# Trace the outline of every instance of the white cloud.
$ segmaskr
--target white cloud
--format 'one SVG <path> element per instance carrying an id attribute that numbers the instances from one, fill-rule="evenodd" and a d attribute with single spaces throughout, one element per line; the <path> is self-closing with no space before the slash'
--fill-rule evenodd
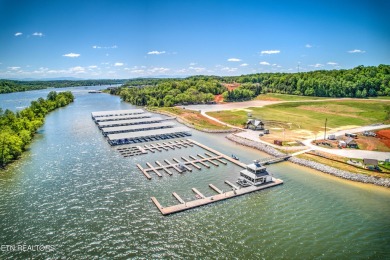
<path id="1" fill-rule="evenodd" d="M 80 56 L 80 54 L 72 53 L 67 53 L 69 54 L 65 54 L 61 56 L 72 58 L 76 58 Z"/>
<path id="2" fill-rule="evenodd" d="M 119 47 L 117 45 L 107 46 L 102 46 L 104 47 L 100 46 L 94 45 L 91 47 L 94 49 L 115 49 Z"/>
<path id="3" fill-rule="evenodd" d="M 167 52 L 163 51 L 150 51 L 146 54 L 151 55 L 157 55 L 164 54 Z"/>
<path id="4" fill-rule="evenodd" d="M 137 70 L 132 70 L 130 71 L 131 73 L 140 74 L 144 73 L 144 70 L 140 69 L 135 69 Z"/>
<path id="5" fill-rule="evenodd" d="M 365 51 L 363 50 L 356 49 L 348 51 L 348 53 L 365 53 Z"/>
<path id="6" fill-rule="evenodd" d="M 191 67 L 193 66 L 189 67 L 189 70 L 192 70 L 198 73 L 203 72 L 206 70 L 205 68 L 201 67 Z"/>
<path id="7" fill-rule="evenodd" d="M 194 66 L 198 63 L 193 62 L 188 65 L 193 66 Z"/>
<path id="8" fill-rule="evenodd" d="M 117 62 L 113 65 L 117 67 L 125 65 L 123 64 L 125 63 L 118 62 Z"/>
<path id="9" fill-rule="evenodd" d="M 244 63 L 239 65 L 242 67 L 245 67 L 249 65 L 250 64 Z"/>
<path id="10" fill-rule="evenodd" d="M 263 61 L 258 64 L 268 66 L 271 64 L 265 61 Z"/>
<path id="11" fill-rule="evenodd" d="M 99 67 L 95 65 L 94 65 L 88 66 L 89 69 L 95 69 Z"/>
<path id="12" fill-rule="evenodd" d="M 18 70 L 22 67 L 14 66 L 10 66 L 12 67 L 8 67 L 8 69 L 13 70 Z"/>
<path id="13" fill-rule="evenodd" d="M 280 53 L 280 50 L 265 50 L 260 52 L 262 53 L 260 54 L 276 54 Z"/>
<path id="14" fill-rule="evenodd" d="M 41 32 L 35 32 L 32 34 L 32 36 L 36 36 L 41 37 L 45 35 Z"/>
<path id="15" fill-rule="evenodd" d="M 24 33 L 20 32 L 18 32 L 13 35 L 17 37 L 18 36 L 20 36 Z"/>
<path id="16" fill-rule="evenodd" d="M 334 62 L 329 62 L 326 64 L 334 66 L 338 65 L 338 63 Z"/>
<path id="17" fill-rule="evenodd" d="M 159 67 L 155 67 L 148 70 L 148 71 L 152 73 L 165 73 L 171 70 L 168 68 Z"/>
<path id="18" fill-rule="evenodd" d="M 225 67 L 221 68 L 221 71 L 233 72 L 237 71 L 237 68 L 236 68 Z"/>
<path id="19" fill-rule="evenodd" d="M 313 46 L 309 44 L 306 44 L 305 47 L 308 48 L 312 48 Z"/>
<path id="20" fill-rule="evenodd" d="M 309 65 L 310 67 L 319 68 L 323 67 L 325 65 L 318 63 L 317 64 L 311 65 Z"/>
<path id="21" fill-rule="evenodd" d="M 234 58 L 230 58 L 226 61 L 233 62 L 240 62 L 241 60 L 242 59 Z"/>
<path id="22" fill-rule="evenodd" d="M 68 72 L 77 74 L 84 73 L 85 73 L 85 68 L 80 66 L 75 66 L 77 67 L 73 67 L 68 70 L 70 71 Z"/>

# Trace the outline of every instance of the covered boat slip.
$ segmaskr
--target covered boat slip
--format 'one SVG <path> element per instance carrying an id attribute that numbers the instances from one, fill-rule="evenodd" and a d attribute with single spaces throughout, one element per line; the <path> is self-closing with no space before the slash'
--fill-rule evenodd
<path id="1" fill-rule="evenodd" d="M 132 109 L 128 110 L 120 110 L 106 111 L 102 111 L 92 112 L 91 115 L 94 120 L 98 117 L 118 116 L 129 115 L 140 114 L 145 113 L 145 111 L 141 109 Z"/>
<path id="2" fill-rule="evenodd" d="M 109 121 L 103 122 L 99 122 L 97 123 L 100 129 L 107 127 L 127 126 L 128 125 L 148 124 L 161 122 L 169 119 L 164 119 L 160 117 L 152 117 L 150 118 L 133 119 L 125 120 Z"/>
<path id="3" fill-rule="evenodd" d="M 141 114 L 127 115 L 119 116 L 115 116 L 99 117 L 95 118 L 95 122 L 113 121 L 120 120 L 138 119 L 141 118 L 148 118 L 152 117 L 152 114 L 150 113 L 143 113 Z"/>
<path id="4" fill-rule="evenodd" d="M 144 124 L 130 125 L 124 126 L 110 127 L 106 127 L 102 128 L 102 132 L 105 137 L 109 134 L 113 134 L 129 132 L 144 131 L 146 131 L 156 129 L 172 128 L 175 124 L 172 122 L 158 122 L 160 123 Z"/>
<path id="5" fill-rule="evenodd" d="M 189 129 L 185 127 L 174 127 L 172 128 L 168 128 L 153 130 L 133 132 L 129 132 L 117 134 L 107 134 L 108 142 L 112 145 L 117 145 L 128 144 L 152 141 L 164 139 L 177 138 L 181 137 L 190 136 L 191 134 Z"/>

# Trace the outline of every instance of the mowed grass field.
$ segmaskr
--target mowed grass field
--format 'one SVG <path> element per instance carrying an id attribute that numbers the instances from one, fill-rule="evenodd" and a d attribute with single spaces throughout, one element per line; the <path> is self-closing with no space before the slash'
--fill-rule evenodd
<path id="1" fill-rule="evenodd" d="M 390 123 L 390 102 L 385 101 L 365 100 L 328 100 L 330 101 L 300 102 L 287 102 L 263 107 L 249 108 L 245 110 L 236 110 L 212 112 L 207 113 L 207 114 L 227 123 L 238 126 L 242 126 L 248 118 L 248 110 L 251 110 L 252 118 L 256 118 L 265 121 L 267 129 L 267 121 L 274 123 L 278 122 L 282 123 L 283 127 L 293 130 L 307 130 L 313 132 L 320 132 L 324 130 L 325 119 L 327 118 L 327 124 L 328 130 L 335 128 L 341 128 L 347 126 L 360 126 L 369 125 L 375 123 Z"/>
<path id="2" fill-rule="evenodd" d="M 221 130 L 229 130 L 230 128 L 224 125 L 218 123 L 205 117 L 200 113 L 196 111 L 188 110 L 177 107 L 160 107 L 158 108 L 149 108 L 152 112 L 155 111 L 164 112 L 170 115 L 179 117 L 180 118 L 188 123 L 192 125 L 197 129 Z"/>
<path id="3" fill-rule="evenodd" d="M 266 94 L 261 94 L 254 99 L 257 100 L 276 101 L 302 101 L 319 100 L 330 99 L 332 98 L 326 97 L 320 97 L 304 96 L 294 95 L 282 94 L 272 93 L 268 93 Z"/>

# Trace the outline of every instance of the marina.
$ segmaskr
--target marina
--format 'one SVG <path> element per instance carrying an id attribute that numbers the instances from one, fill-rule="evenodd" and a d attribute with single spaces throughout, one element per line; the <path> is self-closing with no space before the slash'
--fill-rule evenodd
<path id="1" fill-rule="evenodd" d="M 130 115 L 141 114 L 145 113 L 145 111 L 141 109 L 130 109 L 126 110 L 121 110 L 103 111 L 91 112 L 92 119 L 96 120 L 94 119 L 101 117 L 120 116 Z"/>
<path id="2" fill-rule="evenodd" d="M 97 122 L 114 121 L 121 120 L 138 119 L 143 118 L 147 118 L 152 117 L 152 114 L 150 113 L 143 113 L 141 114 L 124 115 L 120 116 L 112 116 L 96 117 L 94 121 Z"/>
<path id="3" fill-rule="evenodd" d="M 122 126 L 112 127 L 106 127 L 101 129 L 102 132 L 105 137 L 109 134 L 123 133 L 130 132 L 145 131 L 155 129 L 171 128 L 172 127 L 176 125 L 172 122 L 160 122 L 158 123 L 145 124 L 133 125 Z"/>
<path id="4" fill-rule="evenodd" d="M 159 210 L 162 215 L 168 215 L 188 210 L 207 205 L 213 203 L 240 196 L 265 189 L 283 184 L 283 180 L 273 178 L 273 181 L 259 186 L 251 186 L 237 189 L 233 187 L 233 190 L 222 193 L 218 188 L 211 184 L 214 188 L 212 188 L 217 194 L 212 196 L 206 197 L 200 192 L 196 188 L 192 188 L 192 191 L 198 195 L 199 199 L 188 201 L 187 202 L 181 199 L 179 195 L 174 192 L 174 196 L 178 199 L 180 203 L 178 204 L 166 207 L 163 207 L 155 197 L 151 197 L 152 201 Z"/>
<path id="5" fill-rule="evenodd" d="M 107 127 L 113 127 L 124 126 L 133 125 L 146 124 L 157 123 L 165 121 L 170 119 L 171 118 L 165 119 L 164 119 L 160 117 L 152 117 L 148 118 L 140 118 L 124 120 L 108 121 L 98 122 L 97 124 L 100 130 L 101 129 Z"/>

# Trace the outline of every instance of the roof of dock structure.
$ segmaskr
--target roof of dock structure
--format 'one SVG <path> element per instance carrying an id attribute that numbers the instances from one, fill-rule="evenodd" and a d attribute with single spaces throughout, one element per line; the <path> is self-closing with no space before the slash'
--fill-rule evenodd
<path id="1" fill-rule="evenodd" d="M 109 134 L 107 135 L 108 139 L 112 141 L 117 140 L 122 140 L 127 139 L 131 140 L 134 139 L 150 137 L 159 136 L 170 134 L 180 133 L 185 132 L 191 132 L 189 131 L 191 130 L 186 127 L 172 127 L 174 128 L 169 128 L 153 130 L 146 131 L 130 132 L 115 134 Z"/>
<path id="2" fill-rule="evenodd" d="M 110 116 L 121 115 L 139 114 L 144 113 L 145 111 L 141 109 L 130 109 L 128 110 L 122 110 L 104 111 L 99 111 L 93 112 L 91 113 L 92 117 Z"/>
<path id="3" fill-rule="evenodd" d="M 141 114 L 134 114 L 128 115 L 114 116 L 110 116 L 98 117 L 94 120 L 97 122 L 106 121 L 125 120 L 128 119 L 145 118 L 152 117 L 152 114 L 150 113 L 143 113 Z"/>
<path id="4" fill-rule="evenodd" d="M 127 120 L 122 120 L 110 121 L 98 122 L 99 127 L 117 126 L 125 125 L 129 125 L 142 124 L 150 122 L 150 123 L 163 121 L 167 120 L 160 117 L 149 117 L 151 118 L 146 118 Z"/>
<path id="5" fill-rule="evenodd" d="M 126 132 L 139 131 L 148 129 L 165 128 L 173 127 L 175 124 L 172 122 L 158 122 L 160 123 L 143 124 L 131 125 L 112 127 L 106 127 L 102 128 L 102 132 L 104 133 L 121 132 L 121 131 Z"/>

